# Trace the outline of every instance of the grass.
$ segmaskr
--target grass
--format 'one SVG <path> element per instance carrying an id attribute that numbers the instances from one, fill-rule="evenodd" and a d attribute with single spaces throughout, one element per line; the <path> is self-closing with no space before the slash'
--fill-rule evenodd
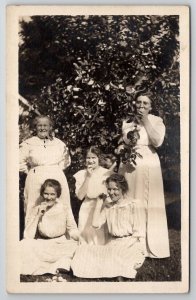
<path id="1" fill-rule="evenodd" d="M 137 282 L 152 281 L 156 282 L 161 281 L 181 281 L 181 208 L 179 198 L 173 193 L 167 193 L 166 196 L 166 208 L 168 224 L 169 231 L 170 251 L 170 257 L 162 259 L 155 259 L 147 258 L 141 268 L 139 269 L 135 279 L 129 279 L 121 278 L 121 281 L 133 281 Z M 101 282 L 105 281 L 114 282 L 119 281 L 119 278 L 108 278 L 92 279 L 78 278 L 73 275 L 72 272 L 66 272 L 61 271 L 57 276 L 56 280 L 62 281 L 75 282 L 90 282 L 97 281 Z M 43 282 L 52 281 L 55 275 L 47 274 L 42 275 L 20 275 L 20 282 Z"/>
<path id="2" fill-rule="evenodd" d="M 181 281 L 181 239 L 180 230 L 170 229 L 169 232 L 170 246 L 170 250 L 171 254 L 169 258 L 159 259 L 155 259 L 147 258 L 142 267 L 138 271 L 136 278 L 134 280 L 128 279 L 123 279 L 123 281 Z M 60 271 L 59 276 L 65 280 L 71 282 L 77 282 L 86 281 L 90 282 L 95 281 L 119 281 L 119 278 L 114 278 L 106 279 L 107 278 L 94 279 L 77 278 L 70 272 L 64 273 Z M 48 274 L 43 275 L 39 275 L 34 276 L 28 275 L 21 275 L 21 282 L 41 282 L 52 281 L 54 275 Z"/>

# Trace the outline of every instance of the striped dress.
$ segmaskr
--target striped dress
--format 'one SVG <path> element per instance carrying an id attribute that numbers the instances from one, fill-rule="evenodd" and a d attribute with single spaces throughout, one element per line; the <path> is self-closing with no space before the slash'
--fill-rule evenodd
<path id="1" fill-rule="evenodd" d="M 99 278 L 106 277 L 110 278 L 120 276 L 128 278 L 135 278 L 138 268 L 141 267 L 145 259 L 146 251 L 145 246 L 146 224 L 144 207 L 140 206 L 140 201 L 136 201 L 125 199 L 119 204 L 110 204 L 102 210 L 100 217 L 100 226 L 106 222 L 110 236 L 110 239 L 106 245 L 80 245 L 77 249 L 71 264 L 71 267 L 75 276 L 86 278 Z"/>

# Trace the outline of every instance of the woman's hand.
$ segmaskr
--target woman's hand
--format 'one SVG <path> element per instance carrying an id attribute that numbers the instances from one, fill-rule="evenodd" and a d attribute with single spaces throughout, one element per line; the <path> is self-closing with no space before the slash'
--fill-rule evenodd
<path id="1" fill-rule="evenodd" d="M 70 238 L 76 241 L 79 241 L 80 237 L 79 232 L 74 232 L 70 234 Z"/>
<path id="2" fill-rule="evenodd" d="M 87 177 L 91 177 L 94 171 L 94 169 L 90 166 L 88 166 L 87 169 Z"/>
<path id="3" fill-rule="evenodd" d="M 48 205 L 48 204 L 44 202 L 42 204 L 41 202 L 38 212 L 38 214 L 41 216 L 45 215 L 44 214 L 48 209 L 49 208 L 51 207 L 49 206 Z"/>
<path id="4" fill-rule="evenodd" d="M 149 121 L 148 118 L 148 114 L 144 113 L 140 113 L 139 116 L 140 116 L 140 120 L 141 124 L 145 126 Z"/>
<path id="5" fill-rule="evenodd" d="M 107 197 L 108 196 L 104 193 L 100 194 L 97 198 L 99 200 L 105 201 Z"/>

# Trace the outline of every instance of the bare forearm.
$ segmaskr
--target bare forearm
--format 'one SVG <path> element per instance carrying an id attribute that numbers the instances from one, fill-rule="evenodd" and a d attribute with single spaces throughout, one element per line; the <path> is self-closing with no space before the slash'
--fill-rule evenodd
<path id="1" fill-rule="evenodd" d="M 87 193 L 88 186 L 89 182 L 89 178 L 91 178 L 87 176 L 85 179 L 84 183 L 83 184 L 80 188 L 77 194 L 77 196 L 79 200 L 83 200 Z"/>

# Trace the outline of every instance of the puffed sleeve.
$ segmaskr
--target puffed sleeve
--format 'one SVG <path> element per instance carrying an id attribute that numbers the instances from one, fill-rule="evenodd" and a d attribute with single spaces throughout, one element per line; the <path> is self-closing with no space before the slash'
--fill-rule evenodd
<path id="1" fill-rule="evenodd" d="M 152 115 L 150 115 L 149 122 L 150 120 L 151 124 L 156 131 L 157 133 L 158 131 L 159 136 L 156 141 L 156 147 L 160 147 L 162 144 L 164 140 L 165 134 L 165 126 L 161 117 L 156 116 Z"/>
<path id="2" fill-rule="evenodd" d="M 145 208 L 142 202 L 142 201 L 134 199 L 132 202 L 132 217 L 133 215 L 132 222 L 133 222 L 132 224 L 133 236 L 136 237 L 145 237 L 146 235 L 146 213 Z"/>
<path id="3" fill-rule="evenodd" d="M 60 168 L 63 170 L 67 168 L 71 163 L 71 159 L 70 157 L 68 148 L 65 143 L 61 142 L 62 154 L 62 158 L 60 162 L 59 163 Z"/>
<path id="4" fill-rule="evenodd" d="M 78 192 L 80 188 L 83 184 L 85 179 L 86 170 L 81 170 L 79 171 L 75 174 L 73 176 L 75 179 L 76 180 L 75 185 L 75 193 L 78 197 Z"/>
<path id="5" fill-rule="evenodd" d="M 19 171 L 21 172 L 28 173 L 28 166 L 27 164 L 29 156 L 29 151 L 30 151 L 28 143 L 26 143 L 25 141 L 21 143 L 19 149 Z"/>

